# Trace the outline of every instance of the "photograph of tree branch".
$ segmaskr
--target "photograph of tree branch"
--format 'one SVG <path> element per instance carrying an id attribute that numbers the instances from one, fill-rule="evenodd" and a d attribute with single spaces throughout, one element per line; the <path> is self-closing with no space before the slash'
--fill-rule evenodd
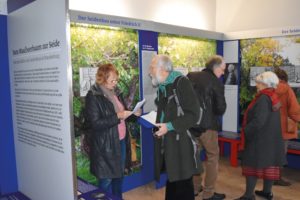
<path id="1" fill-rule="evenodd" d="M 158 46 L 159 54 L 164 54 L 169 55 L 173 62 L 174 68 L 184 68 L 188 71 L 199 71 L 195 68 L 203 68 L 206 62 L 210 56 L 216 54 L 216 40 L 211 40 L 193 37 L 182 36 L 169 34 L 159 34 L 158 41 Z"/>
<path id="2" fill-rule="evenodd" d="M 289 77 L 289 83 L 293 88 L 298 99 L 300 102 L 300 88 L 292 86 L 298 83 L 298 75 L 300 79 L 300 36 L 287 36 L 285 37 L 259 38 L 260 39 L 246 39 L 240 41 L 241 53 L 241 75 L 240 98 L 240 108 L 241 112 L 240 118 L 240 122 L 242 122 L 242 116 L 245 110 L 250 102 L 253 98 L 256 92 L 253 81 L 255 75 L 260 73 L 264 71 L 272 70 L 276 67 L 279 67 L 286 71 Z"/>
<path id="3" fill-rule="evenodd" d="M 73 90 L 74 94 L 73 99 L 74 128 L 75 134 L 75 143 L 76 157 L 77 175 L 88 182 L 96 185 L 96 179 L 89 171 L 89 160 L 84 150 L 86 147 L 83 139 L 84 133 L 82 129 L 84 118 L 83 114 L 84 108 L 85 96 L 80 96 L 80 88 L 82 87 L 80 81 L 80 69 L 85 68 L 95 68 L 97 64 L 111 63 L 115 65 L 119 73 L 119 78 L 118 87 L 125 98 L 125 102 L 128 108 L 132 109 L 140 97 L 139 92 L 139 78 L 138 55 L 138 38 L 137 31 L 126 29 L 103 26 L 95 25 L 79 24 L 71 23 L 71 53 L 73 73 Z M 139 125 L 131 123 L 128 128 L 131 139 L 132 162 L 132 166 L 130 170 L 126 172 L 126 175 L 139 171 L 141 163 L 140 130 Z"/>

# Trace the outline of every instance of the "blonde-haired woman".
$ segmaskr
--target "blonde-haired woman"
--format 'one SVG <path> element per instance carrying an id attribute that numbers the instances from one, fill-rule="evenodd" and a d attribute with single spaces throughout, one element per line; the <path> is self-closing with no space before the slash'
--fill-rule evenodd
<path id="1" fill-rule="evenodd" d="M 91 137 L 90 141 L 91 145 L 90 152 L 90 172 L 97 177 L 99 181 L 99 187 L 106 192 L 111 189 L 113 194 L 122 198 L 122 185 L 126 156 L 126 148 L 130 148 L 128 144 L 130 144 L 129 137 L 127 133 L 126 122 L 129 116 L 140 115 L 140 111 L 132 115 L 127 109 L 121 94 L 117 94 L 115 91 L 118 81 L 118 72 L 115 66 L 111 64 L 106 64 L 102 65 L 98 65 L 98 70 L 96 76 L 96 83 L 91 88 L 87 94 L 86 98 L 85 111 L 87 123 L 91 130 Z M 130 160 L 130 156 L 126 158 Z"/>
<path id="2" fill-rule="evenodd" d="M 281 104 L 275 92 L 275 89 L 279 81 L 277 76 L 272 72 L 264 72 L 256 77 L 256 83 L 257 93 L 255 97 L 249 105 L 244 115 L 242 131 L 242 147 L 243 151 L 242 156 L 242 173 L 246 178 L 246 190 L 243 196 L 236 200 L 255 200 L 254 191 L 256 184 L 258 178 L 262 178 L 264 182 L 262 191 L 255 191 L 256 195 L 269 199 L 273 199 L 272 189 L 273 181 L 279 179 L 280 174 L 279 169 L 284 164 L 285 160 L 283 142 L 281 131 L 280 116 L 280 112 L 279 112 Z"/>

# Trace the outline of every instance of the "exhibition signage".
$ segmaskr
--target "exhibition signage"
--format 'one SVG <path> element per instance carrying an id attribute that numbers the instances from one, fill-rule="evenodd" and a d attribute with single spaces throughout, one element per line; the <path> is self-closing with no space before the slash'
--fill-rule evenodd
<path id="1" fill-rule="evenodd" d="M 28 5 L 16 10 L 8 15 L 8 37 L 12 104 L 15 148 L 16 152 L 18 183 L 20 191 L 33 200 L 72 199 L 76 199 L 74 175 L 74 161 L 72 151 L 72 143 L 73 139 L 72 128 L 73 124 L 71 116 L 72 110 L 70 100 L 71 100 L 72 82 L 70 59 L 69 34 L 69 24 L 67 12 L 68 6 L 66 1 L 56 0 L 41 0 L 32 2 Z"/>
<path id="2" fill-rule="evenodd" d="M 239 65 L 239 42 L 237 41 L 225 41 L 223 45 L 224 46 L 223 50 L 223 56 L 226 63 L 226 68 L 224 77 L 225 91 L 224 91 L 227 107 L 222 119 L 222 130 L 225 131 L 234 132 L 238 132 L 239 122 L 239 86 L 238 87 L 239 81 L 240 68 Z M 228 68 L 232 68 L 232 74 L 230 77 Z M 230 80 L 233 75 L 235 78 L 233 83 L 231 79 Z"/>
<path id="3" fill-rule="evenodd" d="M 142 92 L 141 90 L 142 97 L 146 99 L 147 102 L 144 106 L 144 112 L 149 112 L 157 109 L 154 103 L 154 100 L 156 96 L 156 90 L 157 89 L 152 86 L 151 78 L 149 76 L 149 67 L 153 56 L 157 54 L 158 46 L 158 34 L 154 32 L 148 31 L 139 31 L 139 51 L 141 67 L 140 79 L 142 87 Z"/>
<path id="4" fill-rule="evenodd" d="M 92 13 L 82 11 L 74 10 L 70 10 L 70 17 L 71 21 L 77 23 L 94 24 L 110 26 L 117 27 L 127 28 L 139 30 L 152 31 L 163 33 L 167 33 L 181 35 L 211 39 L 219 40 L 223 40 L 223 33 L 216 32 L 184 27 L 180 27 L 178 26 L 151 21 L 134 19 L 125 17 L 114 16 L 102 14 Z"/>
<path id="5" fill-rule="evenodd" d="M 80 11 L 71 11 L 70 16 L 72 22 L 90 24 L 104 25 L 109 26 L 126 28 L 144 30 L 150 29 L 149 30 L 153 29 L 153 25 L 151 22 L 143 20 L 132 19 L 123 17 L 112 16 L 93 13 L 89 13 Z"/>
<path id="6" fill-rule="evenodd" d="M 296 35 L 300 34 L 300 27 L 298 26 L 294 27 L 285 27 L 266 29 L 250 30 L 244 31 L 230 32 L 224 33 L 224 40 L 238 40 L 242 39 L 259 38 L 273 37 L 280 36 L 289 36 Z"/>

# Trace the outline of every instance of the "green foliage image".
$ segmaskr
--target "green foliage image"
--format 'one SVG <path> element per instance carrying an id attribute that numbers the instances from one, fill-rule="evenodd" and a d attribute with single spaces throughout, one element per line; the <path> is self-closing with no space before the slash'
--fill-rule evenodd
<path id="1" fill-rule="evenodd" d="M 95 67 L 99 64 L 111 63 L 115 65 L 119 73 L 118 89 L 123 93 L 128 108 L 131 109 L 139 99 L 139 78 L 138 55 L 138 39 L 137 32 L 133 30 L 94 25 L 81 24 L 71 23 L 71 54 L 73 74 L 73 102 L 74 128 L 76 139 L 75 143 L 77 170 L 77 175 L 87 181 L 93 184 L 96 184 L 96 178 L 91 175 L 89 171 L 89 161 L 87 157 L 81 150 L 81 143 L 80 136 L 82 133 L 81 127 L 83 122 L 84 98 L 80 96 L 80 85 L 79 74 L 80 68 L 89 67 Z M 141 158 L 140 147 L 140 127 L 136 124 L 130 124 L 129 128 L 132 144 L 132 165 L 133 171 L 138 170 Z"/>
<path id="2" fill-rule="evenodd" d="M 291 52 L 292 46 L 293 46 L 295 52 L 295 44 L 300 43 L 299 36 L 285 36 L 287 37 L 271 38 L 250 39 L 240 40 L 241 54 L 241 75 L 240 98 L 241 117 L 251 100 L 253 99 L 256 92 L 256 88 L 250 86 L 250 68 L 255 66 L 256 67 L 287 67 L 292 66 L 299 65 L 300 61 L 300 57 L 298 54 L 298 61 L 291 62 L 287 56 L 291 56 L 290 54 L 286 55 L 284 51 Z M 293 88 L 295 92 L 298 99 L 300 99 L 300 93 L 299 88 Z M 288 73 L 288 76 L 293 79 L 296 75 L 293 73 Z M 242 120 L 239 121 L 242 122 Z"/>
<path id="3" fill-rule="evenodd" d="M 174 67 L 188 67 L 190 72 L 192 67 L 204 67 L 206 62 L 212 55 L 216 54 L 216 44 L 215 40 L 210 40 L 192 37 L 183 36 L 179 36 L 167 34 L 160 34 L 158 38 L 159 50 L 159 54 L 164 54 L 169 55 L 173 63 Z"/>

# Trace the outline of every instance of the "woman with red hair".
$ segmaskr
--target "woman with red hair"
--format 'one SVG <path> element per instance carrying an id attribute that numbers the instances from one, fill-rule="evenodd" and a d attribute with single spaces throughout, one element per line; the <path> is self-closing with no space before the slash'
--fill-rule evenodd
<path id="1" fill-rule="evenodd" d="M 103 65 L 98 65 L 98 70 L 96 76 L 96 82 L 89 91 L 86 97 L 85 111 L 87 123 L 91 130 L 90 141 L 91 146 L 90 151 L 90 170 L 92 174 L 96 176 L 99 182 L 99 187 L 106 192 L 111 189 L 113 194 L 122 198 L 122 188 L 123 174 L 126 162 L 126 152 L 130 151 L 130 146 L 129 135 L 127 132 L 126 122 L 130 119 L 128 118 L 134 119 L 134 115 L 139 116 L 141 111 L 132 114 L 126 107 L 122 95 L 115 92 L 119 78 L 117 68 L 111 64 L 105 64 Z M 131 159 L 129 155 L 127 159 Z"/>

